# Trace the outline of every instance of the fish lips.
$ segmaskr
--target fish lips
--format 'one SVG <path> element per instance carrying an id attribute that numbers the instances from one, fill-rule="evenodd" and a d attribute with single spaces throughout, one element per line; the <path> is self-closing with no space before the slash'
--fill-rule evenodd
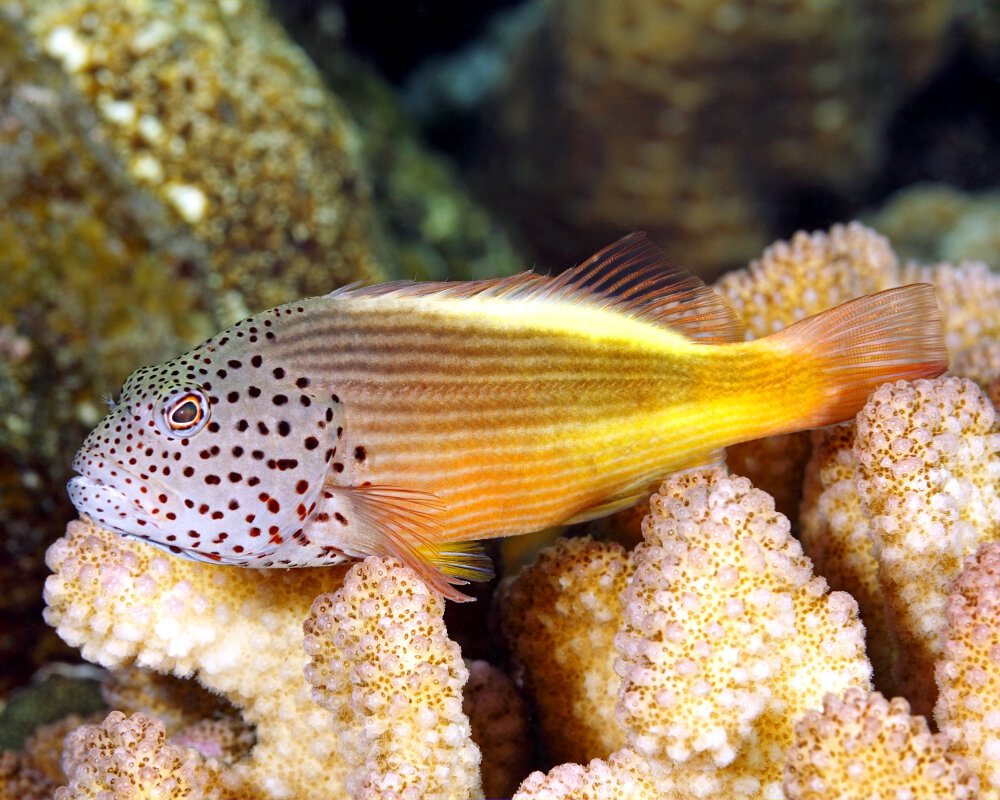
<path id="1" fill-rule="evenodd" d="M 144 482 L 117 463 L 111 464 L 101 461 L 82 466 L 78 455 L 72 466 L 81 474 L 70 479 L 66 487 L 70 498 L 79 513 L 87 516 L 107 529 L 120 534 L 147 538 L 159 528 L 157 520 L 143 509 L 136 498 L 137 489 Z M 125 482 L 131 480 L 131 484 Z"/>

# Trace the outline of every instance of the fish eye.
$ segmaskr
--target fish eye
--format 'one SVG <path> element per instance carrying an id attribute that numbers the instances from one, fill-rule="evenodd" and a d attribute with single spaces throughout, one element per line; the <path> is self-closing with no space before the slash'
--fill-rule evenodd
<path id="1" fill-rule="evenodd" d="M 206 397 L 198 390 L 187 389 L 182 391 L 176 392 L 167 397 L 163 407 L 163 417 L 167 434 L 183 437 L 191 436 L 201 430 L 207 422 L 210 415 L 210 405 Z"/>

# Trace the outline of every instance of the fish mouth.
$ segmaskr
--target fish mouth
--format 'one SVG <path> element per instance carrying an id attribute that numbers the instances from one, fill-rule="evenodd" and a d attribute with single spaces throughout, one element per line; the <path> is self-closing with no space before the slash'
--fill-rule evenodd
<path id="1" fill-rule="evenodd" d="M 157 520 L 142 507 L 139 491 L 149 482 L 131 472 L 119 463 L 106 459 L 94 459 L 85 465 L 79 456 L 73 460 L 73 469 L 81 474 L 70 479 L 67 485 L 69 497 L 79 513 L 89 517 L 103 527 L 120 534 L 146 538 L 160 527 Z"/>

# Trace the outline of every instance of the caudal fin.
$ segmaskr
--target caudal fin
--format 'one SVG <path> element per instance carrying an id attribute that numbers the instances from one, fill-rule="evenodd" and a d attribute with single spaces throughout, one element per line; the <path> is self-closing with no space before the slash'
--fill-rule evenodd
<path id="1" fill-rule="evenodd" d="M 924 283 L 897 287 L 855 299 L 796 323 L 772 336 L 774 341 L 800 353 L 805 361 L 815 364 L 816 377 L 824 396 L 823 401 L 816 404 L 815 417 L 808 419 L 806 427 L 817 427 L 850 419 L 859 411 L 875 388 L 886 382 L 936 377 L 948 368 L 949 360 L 943 337 L 942 322 L 932 285 Z"/>

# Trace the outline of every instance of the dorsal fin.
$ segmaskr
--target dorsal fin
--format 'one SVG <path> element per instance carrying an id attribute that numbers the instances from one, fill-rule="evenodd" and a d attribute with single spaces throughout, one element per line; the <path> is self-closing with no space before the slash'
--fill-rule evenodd
<path id="1" fill-rule="evenodd" d="M 461 282 L 425 282 L 399 281 L 359 288 L 355 285 L 333 291 L 329 297 L 417 296 L 461 299 L 481 297 L 526 300 L 531 299 L 576 302 L 617 311 L 633 318 L 657 323 L 696 341 L 707 343 L 743 341 L 743 326 L 727 303 L 699 279 L 683 270 L 667 266 L 664 253 L 649 241 L 643 232 L 635 232 L 604 248 L 585 262 L 554 277 L 527 272 L 504 278 Z"/>

